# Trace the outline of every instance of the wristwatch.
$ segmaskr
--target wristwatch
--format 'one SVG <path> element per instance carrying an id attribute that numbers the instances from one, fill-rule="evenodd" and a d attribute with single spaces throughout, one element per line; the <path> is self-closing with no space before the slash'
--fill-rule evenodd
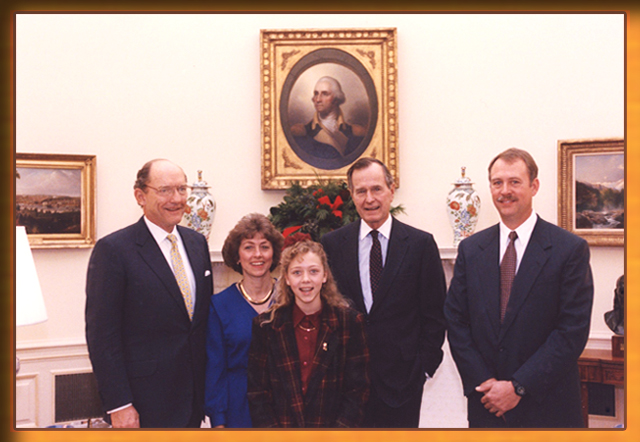
<path id="1" fill-rule="evenodd" d="M 526 393 L 526 391 L 524 387 L 515 380 L 511 380 L 513 386 L 516 394 L 521 397 L 523 397 Z"/>

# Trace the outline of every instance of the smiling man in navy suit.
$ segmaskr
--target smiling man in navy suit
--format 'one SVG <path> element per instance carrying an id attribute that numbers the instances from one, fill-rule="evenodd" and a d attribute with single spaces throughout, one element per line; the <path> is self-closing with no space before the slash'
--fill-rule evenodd
<path id="1" fill-rule="evenodd" d="M 593 285 L 589 259 L 589 249 L 585 240 L 543 220 L 533 211 L 532 200 L 539 190 L 538 167 L 529 153 L 512 147 L 498 155 L 489 166 L 490 188 L 494 204 L 500 215 L 501 222 L 460 242 L 452 280 L 445 305 L 449 343 L 463 383 L 464 393 L 468 400 L 469 427 L 512 428 L 556 428 L 583 427 L 579 374 L 577 361 L 588 339 L 593 298 Z"/>
<path id="2" fill-rule="evenodd" d="M 443 306 L 446 290 L 444 274 L 438 248 L 432 235 L 402 223 L 389 214 L 395 190 L 393 179 L 386 166 L 378 160 L 364 157 L 355 162 L 347 172 L 349 188 L 361 220 L 324 235 L 321 241 L 327 253 L 331 269 L 341 293 L 352 300 L 356 309 L 365 314 L 370 356 L 371 396 L 366 406 L 363 427 L 386 428 L 418 428 L 424 383 L 427 376 L 433 376 L 443 357 L 442 347 L 445 333 Z"/>
<path id="3" fill-rule="evenodd" d="M 209 301 L 213 288 L 209 250 L 205 236 L 178 225 L 185 210 L 188 191 L 186 177 L 181 168 L 169 161 L 160 159 L 148 162 L 138 173 L 133 194 L 145 214 L 137 223 L 109 235 L 97 242 L 90 260 L 87 277 L 86 334 L 90 357 L 105 411 L 109 414 L 112 425 L 118 428 L 155 427 L 199 427 L 204 416 L 205 333 Z"/>

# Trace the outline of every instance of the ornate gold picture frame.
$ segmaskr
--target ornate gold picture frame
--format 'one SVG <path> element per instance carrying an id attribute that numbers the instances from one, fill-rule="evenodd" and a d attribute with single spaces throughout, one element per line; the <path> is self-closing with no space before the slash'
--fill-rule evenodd
<path id="1" fill-rule="evenodd" d="M 16 153 L 16 207 L 15 217 L 16 225 L 25 225 L 31 248 L 80 248 L 93 246 L 96 241 L 95 219 L 96 215 L 96 155 L 78 155 L 27 153 Z"/>
<path id="2" fill-rule="evenodd" d="M 308 186 L 320 179 L 345 179 L 348 167 L 361 156 L 370 156 L 385 162 L 399 186 L 398 164 L 396 28 L 373 28 L 369 29 L 347 29 L 261 30 L 261 58 L 260 62 L 262 106 L 261 110 L 262 134 L 262 189 L 287 189 L 294 180 Z M 320 88 L 329 87 L 334 97 L 340 95 L 341 99 L 332 99 L 333 123 L 323 120 L 322 103 L 311 100 Z"/>
<path id="3" fill-rule="evenodd" d="M 594 139 L 592 140 L 567 140 L 558 142 L 559 186 L 559 199 L 558 208 L 559 226 L 586 239 L 590 245 L 601 246 L 624 246 L 625 208 L 625 141 L 621 139 Z"/>

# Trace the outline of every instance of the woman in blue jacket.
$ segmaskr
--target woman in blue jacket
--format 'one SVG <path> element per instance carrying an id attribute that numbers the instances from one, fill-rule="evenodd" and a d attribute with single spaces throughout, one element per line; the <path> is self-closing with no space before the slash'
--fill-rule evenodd
<path id="1" fill-rule="evenodd" d="M 224 243 L 222 251 L 223 259 L 226 265 L 242 275 L 242 281 L 233 284 L 223 291 L 211 297 L 211 302 L 207 332 L 207 359 L 205 397 L 205 413 L 210 419 L 212 427 L 223 428 L 251 428 L 252 426 L 246 394 L 247 390 L 247 368 L 252 322 L 253 318 L 267 309 L 272 303 L 275 281 L 271 273 L 278 265 L 284 241 L 283 237 L 264 215 L 255 213 L 243 217 L 229 234 Z"/>

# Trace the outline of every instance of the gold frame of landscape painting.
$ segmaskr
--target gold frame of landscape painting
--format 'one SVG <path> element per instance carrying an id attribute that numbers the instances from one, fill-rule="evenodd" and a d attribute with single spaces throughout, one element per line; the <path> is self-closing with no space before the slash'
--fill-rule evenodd
<path id="1" fill-rule="evenodd" d="M 584 238 L 591 246 L 624 246 L 625 222 L 624 188 L 625 184 L 625 139 L 607 139 L 575 140 L 562 140 L 558 142 L 558 193 L 558 216 L 559 226 Z"/>
<path id="2" fill-rule="evenodd" d="M 15 220 L 17 225 L 25 225 L 31 248 L 77 248 L 92 247 L 96 241 L 96 155 L 16 153 L 16 193 Z"/>
<path id="3" fill-rule="evenodd" d="M 398 186 L 398 154 L 396 28 L 363 29 L 343 29 L 261 30 L 260 38 L 261 114 L 262 189 L 287 189 L 294 181 L 306 185 L 329 179 L 344 180 L 349 166 L 362 156 L 374 157 L 386 163 Z M 312 99 L 315 86 L 325 77 L 331 77 L 342 91 L 344 102 L 336 106 L 340 133 L 327 131 L 321 142 L 317 130 L 325 131 L 318 119 L 320 114 Z"/>

